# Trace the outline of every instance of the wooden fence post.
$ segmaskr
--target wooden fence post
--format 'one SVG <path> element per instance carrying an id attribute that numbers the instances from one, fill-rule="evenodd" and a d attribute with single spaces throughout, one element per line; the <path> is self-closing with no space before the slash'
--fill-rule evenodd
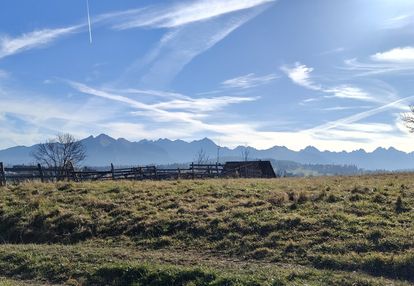
<path id="1" fill-rule="evenodd" d="M 195 179 L 195 172 L 194 168 L 194 164 L 192 161 L 191 165 L 192 173 L 192 179 Z"/>
<path id="2" fill-rule="evenodd" d="M 114 166 L 111 162 L 111 168 L 112 180 L 115 180 L 115 171 Z"/>
<path id="3" fill-rule="evenodd" d="M 6 178 L 5 173 L 4 166 L 3 162 L 0 162 L 0 186 L 6 186 Z"/>
<path id="4" fill-rule="evenodd" d="M 44 182 L 44 175 L 43 170 L 41 164 L 39 164 L 37 165 L 40 178 L 42 183 Z"/>
<path id="5" fill-rule="evenodd" d="M 68 180 L 69 182 L 72 178 L 73 181 L 76 181 L 76 175 L 74 166 L 72 162 L 70 160 L 69 164 L 68 173 Z"/>

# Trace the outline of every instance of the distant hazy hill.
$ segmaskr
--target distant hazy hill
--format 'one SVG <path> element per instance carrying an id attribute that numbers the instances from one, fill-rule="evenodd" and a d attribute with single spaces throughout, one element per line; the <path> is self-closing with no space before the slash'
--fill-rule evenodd
<path id="1" fill-rule="evenodd" d="M 91 136 L 82 140 L 88 155 L 84 165 L 95 166 L 108 166 L 111 162 L 117 165 L 160 164 L 183 163 L 190 162 L 195 159 L 197 151 L 203 149 L 213 162 L 217 157 L 217 145 L 208 138 L 190 142 L 179 140 L 160 139 L 155 141 L 143 140 L 136 142 L 131 142 L 123 138 L 117 139 L 102 134 L 96 137 Z M 276 146 L 262 151 L 248 146 L 250 159 L 272 159 L 280 161 L 291 161 L 303 164 L 336 165 L 353 165 L 368 170 L 393 170 L 414 169 L 414 154 L 402 152 L 392 148 L 387 149 L 379 148 L 372 152 L 368 153 L 363 150 L 359 150 L 351 152 L 332 152 L 326 151 L 322 152 L 311 146 L 299 151 L 293 151 L 285 147 Z M 30 155 L 36 146 L 29 147 L 19 146 L 6 149 L 0 151 L 0 160 L 8 164 L 28 164 L 34 162 Z M 220 160 L 240 160 L 242 151 L 246 147 L 238 147 L 234 149 L 222 147 L 220 151 Z"/>

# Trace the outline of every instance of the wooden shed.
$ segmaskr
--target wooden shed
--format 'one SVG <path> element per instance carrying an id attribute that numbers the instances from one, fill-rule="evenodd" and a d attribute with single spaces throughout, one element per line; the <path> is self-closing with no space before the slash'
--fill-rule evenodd
<path id="1" fill-rule="evenodd" d="M 231 162 L 226 162 L 223 168 L 222 176 L 227 177 L 255 178 L 276 178 L 276 175 L 270 161 L 229 161 Z"/>

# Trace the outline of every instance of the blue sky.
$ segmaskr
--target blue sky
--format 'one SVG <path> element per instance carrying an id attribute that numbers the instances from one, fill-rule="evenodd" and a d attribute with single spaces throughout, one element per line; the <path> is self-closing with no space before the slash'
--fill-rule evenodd
<path id="1" fill-rule="evenodd" d="M 413 137 L 401 122 L 401 116 L 414 101 L 414 0 L 194 0 L 175 1 L 89 0 L 92 38 L 90 42 L 86 0 L 33 0 L 2 1 L 0 12 L 0 148 L 38 143 L 60 132 L 70 132 L 79 138 L 102 133 L 131 140 L 167 138 L 190 140 L 208 137 L 224 146 L 250 145 L 261 149 L 281 144 L 297 151 L 311 144 L 322 150 L 348 151 L 363 148 L 370 151 L 380 146 L 414 151 Z"/>

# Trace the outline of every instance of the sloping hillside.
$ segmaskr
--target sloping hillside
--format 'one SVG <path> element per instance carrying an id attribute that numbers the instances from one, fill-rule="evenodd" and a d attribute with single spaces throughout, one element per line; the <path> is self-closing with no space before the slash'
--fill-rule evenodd
<path id="1" fill-rule="evenodd" d="M 409 174 L 351 177 L 263 180 L 226 180 L 147 182 L 60 183 L 54 184 L 31 183 L 0 188 L 0 232 L 2 243 L 0 247 L 0 276 L 15 280 L 23 280 L 72 285 L 293 285 L 409 285 L 414 284 L 414 177 Z"/>

